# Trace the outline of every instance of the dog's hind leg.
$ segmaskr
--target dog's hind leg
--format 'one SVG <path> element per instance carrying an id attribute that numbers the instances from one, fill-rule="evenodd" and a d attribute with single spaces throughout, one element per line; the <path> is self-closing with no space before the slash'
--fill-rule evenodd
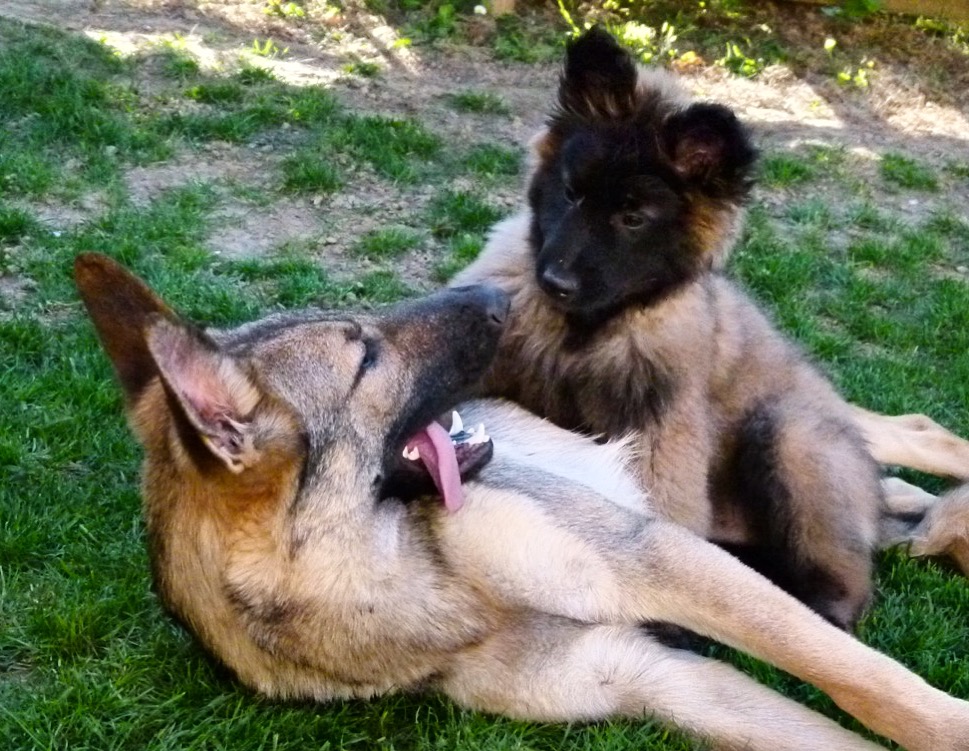
<path id="1" fill-rule="evenodd" d="M 657 620 L 679 625 L 753 655 L 817 686 L 868 727 L 913 751 L 969 751 L 969 705 L 934 688 L 893 660 L 867 647 L 828 622 L 726 552 L 675 525 L 618 508 L 602 500 L 570 495 L 566 524 L 551 521 L 562 517 L 562 498 L 529 496 L 497 490 L 470 499 L 460 513 L 441 522 L 442 553 L 465 575 L 509 609 L 555 615 L 591 623 L 631 625 Z M 500 536 L 482 536 L 482 529 L 506 530 Z M 837 744 L 807 745 L 807 749 L 843 748 Z"/>
<path id="2" fill-rule="evenodd" d="M 826 718 L 756 683 L 729 665 L 661 645 L 636 627 L 582 624 L 564 619 L 537 615 L 529 621 L 498 633 L 493 639 L 461 658 L 446 678 L 442 689 L 461 704 L 480 710 L 540 721 L 595 721 L 611 717 L 654 718 L 706 739 L 713 749 L 757 751 L 874 751 L 877 747 Z"/>
<path id="3" fill-rule="evenodd" d="M 882 498 L 879 470 L 866 451 L 862 440 L 847 420 L 825 414 L 809 405 L 782 399 L 763 403 L 751 411 L 740 425 L 734 454 L 727 459 L 735 501 L 746 517 L 753 533 L 748 557 L 738 553 L 741 558 L 841 628 L 852 628 L 868 603 L 871 591 L 872 557 L 878 543 Z"/>
<path id="4" fill-rule="evenodd" d="M 916 414 L 889 416 L 880 414 L 852 405 L 852 419 L 863 435 L 869 446 L 873 458 L 881 464 L 902 466 L 939 476 L 969 481 L 969 443 L 924 415 Z"/>

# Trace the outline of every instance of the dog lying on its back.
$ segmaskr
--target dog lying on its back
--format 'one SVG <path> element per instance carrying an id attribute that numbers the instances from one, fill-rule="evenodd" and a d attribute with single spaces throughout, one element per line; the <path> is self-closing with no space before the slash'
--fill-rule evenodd
<path id="1" fill-rule="evenodd" d="M 639 626 L 655 619 L 677 624 L 751 653 L 815 684 L 866 725 L 913 751 L 969 751 L 969 704 L 946 695 L 824 620 L 715 546 L 656 516 L 624 467 L 629 459 L 622 444 L 600 444 L 553 426 L 506 402 L 480 402 L 461 407 L 470 425 L 482 421 L 488 431 L 441 427 L 434 416 L 449 410 L 489 365 L 507 316 L 508 300 L 494 288 L 453 289 L 375 316 L 307 310 L 280 314 L 229 330 L 202 330 L 183 321 L 143 283 L 108 258 L 91 254 L 75 261 L 77 285 L 124 389 L 131 427 L 145 448 L 143 496 L 154 578 L 161 601 L 241 680 L 269 696 L 314 698 L 368 697 L 396 690 L 437 689 L 467 707 L 535 720 L 586 721 L 613 716 L 655 716 L 709 740 L 713 748 L 754 751 L 873 751 L 877 746 L 759 685 L 730 666 L 661 645 Z"/>
<path id="2" fill-rule="evenodd" d="M 594 28 L 569 46 L 556 109 L 535 143 L 526 210 L 498 226 L 478 260 L 456 278 L 455 284 L 494 282 L 512 295 L 510 319 L 482 394 L 509 398 L 561 426 L 604 437 L 634 436 L 639 456 L 635 471 L 663 516 L 723 545 L 839 626 L 851 628 L 870 598 L 872 553 L 884 538 L 898 539 L 891 513 L 882 496 L 880 472 L 865 441 L 887 421 L 846 404 L 821 374 L 774 327 L 747 295 L 720 271 L 738 233 L 756 155 L 745 130 L 730 110 L 719 105 L 691 102 L 669 73 L 641 70 L 606 32 Z"/>

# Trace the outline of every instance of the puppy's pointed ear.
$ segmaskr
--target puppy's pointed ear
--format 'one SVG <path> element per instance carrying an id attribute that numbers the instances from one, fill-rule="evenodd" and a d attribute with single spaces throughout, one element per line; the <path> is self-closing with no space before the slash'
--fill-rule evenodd
<path id="1" fill-rule="evenodd" d="M 184 324 L 161 318 L 148 326 L 146 339 L 148 348 L 169 391 L 178 403 L 187 419 L 209 451 L 231 471 L 237 473 L 256 463 L 260 455 L 254 441 L 253 413 L 261 398 L 260 392 L 239 364 L 198 331 Z"/>
<path id="2" fill-rule="evenodd" d="M 101 342 L 110 358 L 130 404 L 138 397 L 145 387 L 158 372 L 145 340 L 145 332 L 149 321 L 160 317 L 176 320 L 177 316 L 147 285 L 125 268 L 107 256 L 94 253 L 85 253 L 76 257 L 74 265 L 75 281 L 83 301 L 94 324 Z"/>
<path id="3" fill-rule="evenodd" d="M 609 33 L 600 27 L 594 27 L 568 45 L 564 70 L 559 85 L 559 103 L 562 113 L 586 119 L 599 118 L 619 118 L 632 114 L 637 80 L 637 69 L 630 56 Z"/>
<path id="4" fill-rule="evenodd" d="M 664 122 L 661 138 L 663 151 L 673 170 L 685 181 L 699 186 L 745 194 L 750 186 L 750 173 L 756 158 L 756 152 L 743 125 L 729 108 L 717 104 L 697 103 L 673 115 Z"/>

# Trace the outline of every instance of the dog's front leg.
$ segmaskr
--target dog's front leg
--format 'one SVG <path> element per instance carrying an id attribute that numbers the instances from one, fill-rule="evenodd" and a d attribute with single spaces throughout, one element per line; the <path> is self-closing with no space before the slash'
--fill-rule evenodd
<path id="1" fill-rule="evenodd" d="M 922 471 L 939 476 L 969 481 L 969 442 L 946 429 L 925 415 L 915 414 L 889 416 L 876 413 L 851 404 L 853 420 L 866 439 L 872 456 L 876 461 L 884 465 L 897 465 Z"/>
<path id="2" fill-rule="evenodd" d="M 612 717 L 654 718 L 706 739 L 710 748 L 727 751 L 875 751 L 877 747 L 826 718 L 770 690 L 726 664 L 660 644 L 635 626 L 585 624 L 535 613 L 494 635 L 490 640 L 458 657 L 440 687 L 457 702 L 474 709 L 531 720 L 561 722 L 596 721 Z"/>
<path id="3" fill-rule="evenodd" d="M 623 597 L 640 603 L 643 610 L 654 610 L 655 617 L 683 625 L 764 660 L 822 689 L 840 706 L 877 733 L 890 738 L 911 751 L 969 751 L 969 704 L 934 688 L 899 663 L 857 641 L 718 548 L 669 525 L 658 523 L 644 534 L 641 572 L 634 578 L 626 570 Z"/>
<path id="4" fill-rule="evenodd" d="M 827 692 L 839 705 L 875 731 L 914 751 L 969 751 L 969 705 L 933 688 L 901 665 L 858 642 L 722 550 L 676 526 L 574 494 L 556 507 L 549 501 L 496 490 L 469 499 L 466 509 L 444 525 L 442 539 L 444 554 L 494 596 L 514 606 L 591 622 L 633 624 L 658 619 L 684 626 L 767 661 Z"/>

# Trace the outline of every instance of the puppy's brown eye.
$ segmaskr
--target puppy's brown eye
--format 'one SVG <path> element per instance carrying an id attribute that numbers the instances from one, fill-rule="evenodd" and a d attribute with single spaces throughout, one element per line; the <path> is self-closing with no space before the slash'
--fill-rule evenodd
<path id="1" fill-rule="evenodd" d="M 622 213 L 621 220 L 622 225 L 627 229 L 640 229 L 645 223 L 645 219 L 641 214 L 633 212 Z"/>

